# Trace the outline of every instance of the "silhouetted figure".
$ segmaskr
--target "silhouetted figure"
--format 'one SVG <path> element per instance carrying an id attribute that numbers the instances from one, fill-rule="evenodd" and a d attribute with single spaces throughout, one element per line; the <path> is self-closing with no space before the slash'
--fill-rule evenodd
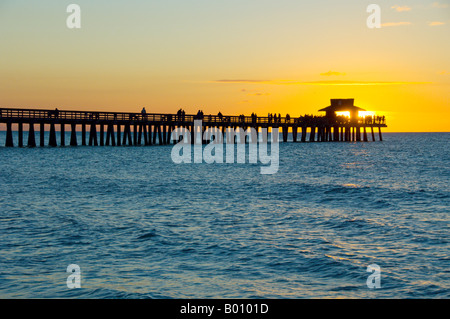
<path id="1" fill-rule="evenodd" d="M 59 112 L 58 108 L 55 108 L 55 110 L 51 111 L 48 112 L 48 116 L 51 118 L 53 117 L 58 118 L 59 116 Z"/>
<path id="2" fill-rule="evenodd" d="M 146 110 L 144 106 L 143 109 L 142 108 L 141 113 L 143 120 L 146 120 L 147 119 Z"/>
<path id="3" fill-rule="evenodd" d="M 196 119 L 202 120 L 204 117 L 203 111 L 201 110 L 199 110 L 197 114 Z"/>

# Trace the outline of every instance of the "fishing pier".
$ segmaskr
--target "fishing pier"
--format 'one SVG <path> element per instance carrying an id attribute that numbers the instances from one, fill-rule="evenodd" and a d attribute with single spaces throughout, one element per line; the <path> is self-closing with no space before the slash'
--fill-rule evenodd
<path id="1" fill-rule="evenodd" d="M 187 115 L 183 113 L 172 114 L 136 113 L 81 111 L 8 108 L 0 108 L 0 124 L 6 125 L 6 134 L 5 147 L 17 146 L 22 147 L 50 146 L 54 147 L 67 145 L 74 146 L 82 145 L 97 146 L 135 146 L 166 145 L 177 141 L 171 139 L 172 132 L 177 128 L 186 128 L 194 135 L 194 121 L 201 120 L 203 133 L 210 127 L 219 130 L 225 135 L 228 128 L 243 132 L 252 127 L 257 133 L 263 130 L 272 131 L 276 128 L 282 133 L 282 142 L 361 142 L 376 141 L 376 134 L 382 142 L 381 128 L 387 127 L 384 116 L 359 117 L 357 112 L 365 110 L 353 105 L 353 99 L 332 99 L 329 107 L 319 110 L 327 113 L 322 116 L 315 116 L 307 115 L 298 117 L 284 116 L 272 116 L 262 117 L 254 115 L 250 116 L 204 115 Z M 350 116 L 339 116 L 337 112 L 349 112 Z M 66 130 L 70 132 L 70 139 L 66 140 Z M 39 141 L 36 141 L 36 131 L 39 131 Z M 212 141 L 203 139 L 203 144 Z M 13 130 L 17 132 L 15 142 Z M 289 140 L 289 132 L 293 138 Z M 24 139 L 25 135 L 27 139 L 26 144 Z M 81 132 L 81 139 L 78 133 Z"/>

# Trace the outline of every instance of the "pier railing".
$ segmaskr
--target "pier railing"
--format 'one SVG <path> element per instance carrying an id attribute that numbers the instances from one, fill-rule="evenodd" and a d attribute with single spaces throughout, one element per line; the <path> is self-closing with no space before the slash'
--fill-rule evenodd
<path id="1" fill-rule="evenodd" d="M 202 115 L 166 114 L 154 113 L 140 113 L 81 111 L 60 110 L 28 109 L 0 108 L 0 119 L 41 120 L 50 120 L 87 121 L 125 121 L 148 122 L 187 122 L 191 123 L 198 118 L 209 123 L 220 123 L 240 125 L 245 124 L 264 124 L 274 126 L 285 124 L 292 125 L 342 125 L 351 124 L 370 125 L 375 124 L 382 125 L 386 125 L 385 116 L 371 116 L 363 118 L 359 118 L 356 122 L 350 122 L 350 119 L 346 117 L 329 118 L 324 116 L 312 116 L 308 115 L 297 117 L 277 117 L 279 116 L 269 117 L 252 116 Z"/>

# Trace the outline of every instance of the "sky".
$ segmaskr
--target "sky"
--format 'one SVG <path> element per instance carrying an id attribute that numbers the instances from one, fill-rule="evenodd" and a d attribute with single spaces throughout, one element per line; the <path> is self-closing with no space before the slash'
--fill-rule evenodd
<path id="1" fill-rule="evenodd" d="M 289 114 L 294 117 L 306 114 L 320 114 L 318 110 L 329 105 L 332 98 L 354 98 L 357 106 L 387 117 L 388 132 L 450 132 L 450 1 L 324 0 L 309 1 L 291 0 L 141 0 L 116 1 L 112 0 L 0 0 L 0 107 L 31 108 L 58 108 L 64 110 L 85 110 L 139 112 L 144 106 L 149 113 L 176 113 L 181 107 L 188 113 L 196 113 L 200 108 L 206 114 L 250 114 L 254 112 L 261 116 L 273 113 Z M 67 7 L 73 3 L 81 7 L 81 29 L 67 28 Z M 366 23 L 370 15 L 366 9 L 373 2 L 381 7 L 381 28 L 369 28 Z"/>

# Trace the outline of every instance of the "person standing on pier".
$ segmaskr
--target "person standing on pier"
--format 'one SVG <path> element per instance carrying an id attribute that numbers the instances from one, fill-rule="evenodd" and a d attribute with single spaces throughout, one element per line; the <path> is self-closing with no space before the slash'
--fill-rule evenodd
<path id="1" fill-rule="evenodd" d="M 145 121 L 147 119 L 146 112 L 146 110 L 144 106 L 142 110 L 141 111 L 142 117 Z"/>
<path id="2" fill-rule="evenodd" d="M 49 111 L 48 113 L 48 117 L 52 118 L 50 117 L 54 116 L 56 118 L 60 117 L 59 116 L 59 112 L 58 108 L 54 108 L 56 109 L 53 111 Z"/>

